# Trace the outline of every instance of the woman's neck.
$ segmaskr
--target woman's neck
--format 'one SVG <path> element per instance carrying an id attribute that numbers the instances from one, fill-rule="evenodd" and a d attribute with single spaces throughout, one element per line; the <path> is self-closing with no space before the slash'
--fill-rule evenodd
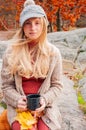
<path id="1" fill-rule="evenodd" d="M 38 50 L 38 43 L 36 42 L 31 42 L 29 43 L 28 44 L 29 51 L 31 55 L 35 54 L 35 56 Z"/>
<path id="2" fill-rule="evenodd" d="M 33 47 L 37 45 L 37 42 L 32 42 L 28 44 L 30 45 L 28 46 L 32 46 Z"/>
<path id="3" fill-rule="evenodd" d="M 35 48 L 38 44 L 38 42 L 36 41 L 30 41 L 32 42 L 28 43 L 28 46 L 31 50 L 31 48 Z"/>

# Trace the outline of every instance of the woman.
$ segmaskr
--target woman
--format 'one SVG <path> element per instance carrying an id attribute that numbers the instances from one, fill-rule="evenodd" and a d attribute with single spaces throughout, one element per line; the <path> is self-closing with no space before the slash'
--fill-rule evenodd
<path id="1" fill-rule="evenodd" d="M 34 1 L 27 0 L 24 4 L 24 8 L 21 13 L 20 18 L 20 24 L 21 28 L 15 36 L 13 40 L 16 42 L 12 44 L 11 44 L 9 48 L 7 50 L 4 56 L 1 74 L 2 80 L 2 88 L 4 95 L 6 101 L 7 107 L 8 120 L 12 128 L 12 130 L 20 130 L 20 124 L 19 122 L 15 120 L 16 114 L 17 114 L 16 109 L 18 109 L 22 111 L 26 111 L 27 109 L 27 100 L 26 95 L 31 94 L 37 93 L 41 95 L 40 102 L 41 106 L 37 109 L 35 110 L 39 113 L 43 112 L 44 110 L 44 114 L 38 119 L 37 128 L 39 130 L 60 130 L 61 126 L 61 116 L 57 106 L 58 98 L 62 88 L 62 83 L 61 79 L 62 75 L 62 60 L 61 55 L 58 49 L 53 45 L 48 42 L 47 37 L 47 28 L 48 22 L 47 17 L 42 7 L 38 5 L 35 4 Z M 35 130 L 34 126 L 29 130 Z"/>

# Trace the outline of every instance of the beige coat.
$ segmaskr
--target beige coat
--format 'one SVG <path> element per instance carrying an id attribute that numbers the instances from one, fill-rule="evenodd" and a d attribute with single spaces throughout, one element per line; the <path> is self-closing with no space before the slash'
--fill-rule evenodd
<path id="1" fill-rule="evenodd" d="M 51 58 L 49 70 L 46 78 L 40 88 L 39 93 L 44 97 L 46 101 L 46 105 L 45 114 L 42 118 L 45 123 L 47 124 L 50 129 L 51 130 L 60 130 L 61 124 L 61 116 L 59 111 L 58 108 L 57 104 L 59 95 L 61 93 L 62 85 L 62 80 L 61 82 L 62 76 L 62 59 L 60 53 L 58 49 L 52 45 L 51 44 L 52 52 L 53 52 L 54 50 L 55 54 L 54 56 L 51 56 Z M 8 66 L 7 53 L 10 51 L 7 51 L 5 55 L 4 55 L 2 68 L 1 72 L 2 84 L 2 88 L 7 105 L 8 114 L 8 118 L 10 125 L 14 120 L 15 115 L 16 117 L 16 111 L 15 111 L 17 104 L 18 99 L 22 96 L 20 95 L 24 95 L 24 93 L 22 87 L 22 79 L 17 73 L 14 75 L 11 74 L 8 68 L 9 64 Z"/>

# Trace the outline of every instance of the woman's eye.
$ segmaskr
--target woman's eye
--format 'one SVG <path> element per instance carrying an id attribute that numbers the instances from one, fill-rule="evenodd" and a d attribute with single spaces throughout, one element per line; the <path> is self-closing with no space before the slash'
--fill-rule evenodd
<path id="1" fill-rule="evenodd" d="M 36 24 L 40 24 L 40 22 L 36 22 Z"/>

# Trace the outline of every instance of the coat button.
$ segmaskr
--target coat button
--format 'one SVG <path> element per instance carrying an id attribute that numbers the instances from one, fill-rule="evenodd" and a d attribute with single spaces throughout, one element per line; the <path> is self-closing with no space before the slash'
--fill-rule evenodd
<path id="1" fill-rule="evenodd" d="M 46 119 L 46 123 L 50 123 L 50 119 Z"/>

